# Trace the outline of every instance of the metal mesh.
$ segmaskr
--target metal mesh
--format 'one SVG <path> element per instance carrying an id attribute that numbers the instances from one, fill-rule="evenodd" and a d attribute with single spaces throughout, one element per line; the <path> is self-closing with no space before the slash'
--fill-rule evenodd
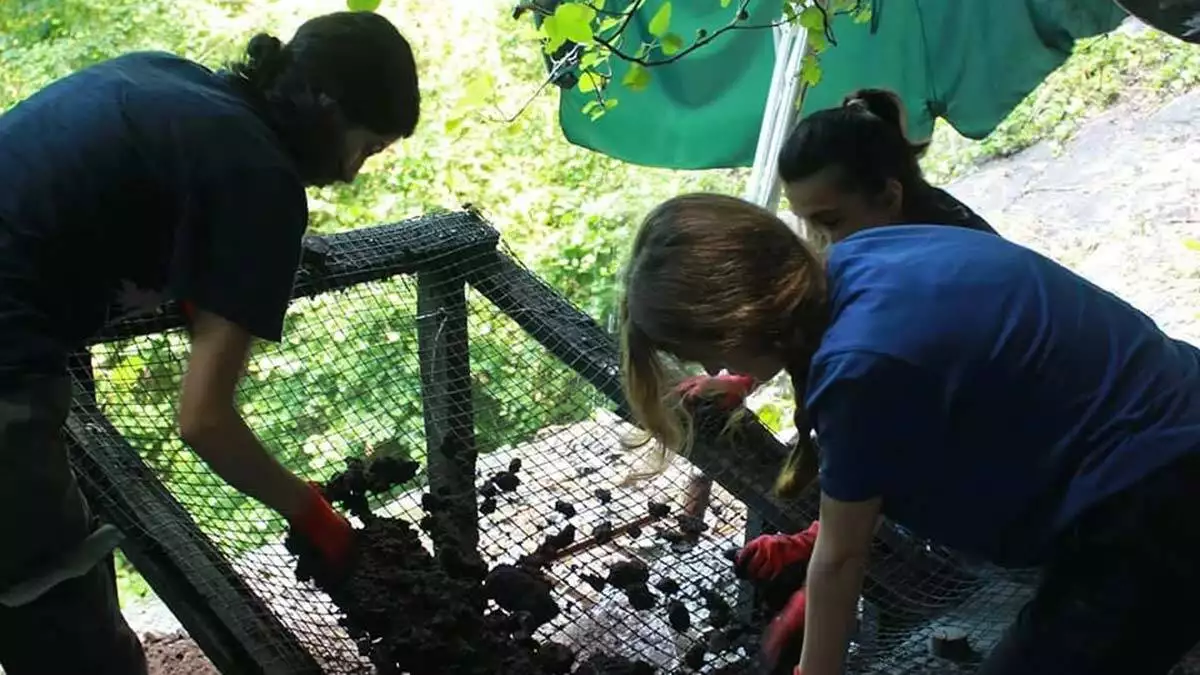
<path id="1" fill-rule="evenodd" d="M 789 532 L 806 526 L 816 514 L 813 498 L 783 504 L 767 495 L 784 448 L 752 418 L 730 437 L 715 438 L 721 419 L 703 423 L 692 462 L 680 459 L 654 480 L 628 485 L 624 481 L 640 460 L 620 443 L 631 432 L 619 395 L 615 343 L 589 320 L 498 248 L 496 234 L 473 214 L 448 214 L 314 241 L 301 274 L 281 344 L 256 348 L 238 400 L 249 425 L 284 464 L 306 479 L 323 480 L 345 467 L 344 458 L 386 455 L 416 459 L 426 467 L 415 481 L 379 500 L 375 512 L 420 521 L 422 492 L 439 490 L 458 505 L 460 536 L 479 539 L 479 550 L 489 565 L 515 561 L 570 523 L 577 535 L 548 569 L 562 613 L 538 634 L 586 653 L 597 650 L 643 660 L 666 672 L 691 672 L 704 651 L 702 672 L 752 672 L 753 645 L 709 626 L 711 590 L 748 621 L 754 598 L 734 579 L 728 554 L 764 521 Z M 223 484 L 177 437 L 174 406 L 187 350 L 175 313 L 166 312 L 114 327 L 91 349 L 95 399 L 84 367 L 76 371 L 78 391 L 70 428 L 83 485 L 104 515 L 124 527 L 140 554 L 130 556 L 161 595 L 207 648 L 235 644 L 264 672 L 369 673 L 326 595 L 295 579 L 294 558 L 283 549 L 283 519 Z M 948 626 L 963 630 L 977 652 L 984 653 L 1028 592 L 1031 579 L 970 566 L 888 524 L 882 529 L 864 599 L 852 670 L 861 673 L 970 672 L 969 667 L 930 657 L 930 636 Z M 624 593 L 590 584 L 618 560 L 640 560 L 650 568 L 653 607 L 635 611 Z M 519 458 L 521 485 L 511 492 L 484 487 Z M 668 625 L 666 605 L 675 598 L 689 609 L 691 627 L 681 632 Z M 703 502 L 701 529 L 675 517 Z M 713 482 L 708 500 L 698 499 L 697 465 Z M 467 444 L 467 455 L 443 456 L 450 441 Z M 650 502 L 667 505 L 670 516 L 651 518 Z M 681 589 L 671 596 L 663 592 L 662 579 L 673 579 Z"/>

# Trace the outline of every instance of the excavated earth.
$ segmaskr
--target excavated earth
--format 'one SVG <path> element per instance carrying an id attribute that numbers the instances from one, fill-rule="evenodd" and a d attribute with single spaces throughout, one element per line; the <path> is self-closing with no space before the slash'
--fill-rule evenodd
<path id="1" fill-rule="evenodd" d="M 382 458 L 369 463 L 350 459 L 348 469 L 330 480 L 323 489 L 332 503 L 343 505 L 363 523 L 349 569 L 342 578 L 332 575 L 299 537 L 289 537 L 288 548 L 298 556 L 297 576 L 322 588 L 344 613 L 342 624 L 380 674 L 431 675 L 450 672 L 465 675 L 607 675 L 653 673 L 649 664 L 598 654 L 579 664 L 568 646 L 534 639 L 535 631 L 560 613 L 542 569 L 564 543 L 551 537 L 536 551 L 513 564 L 487 569 L 469 546 L 455 546 L 450 532 L 438 532 L 450 520 L 441 516 L 445 500 L 429 494 L 422 502 L 429 515 L 419 525 L 442 544 L 436 557 L 423 547 L 417 527 L 405 520 L 374 516 L 368 506 L 369 493 L 381 493 L 414 477 L 416 463 Z M 501 490 L 510 491 L 518 485 L 515 469 L 492 478 Z"/>

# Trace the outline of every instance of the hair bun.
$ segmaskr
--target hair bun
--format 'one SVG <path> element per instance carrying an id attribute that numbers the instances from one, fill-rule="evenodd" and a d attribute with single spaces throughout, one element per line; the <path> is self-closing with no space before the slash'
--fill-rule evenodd
<path id="1" fill-rule="evenodd" d="M 260 33 L 251 38 L 246 49 L 246 53 L 252 63 L 261 64 L 267 64 L 277 61 L 284 49 L 284 45 L 277 37 L 264 33 Z"/>

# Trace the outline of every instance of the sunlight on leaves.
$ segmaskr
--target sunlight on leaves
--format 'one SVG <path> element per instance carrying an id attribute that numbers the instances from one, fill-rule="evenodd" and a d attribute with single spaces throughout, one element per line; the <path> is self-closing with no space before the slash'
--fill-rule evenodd
<path id="1" fill-rule="evenodd" d="M 347 7 L 350 11 L 363 12 L 373 12 L 378 9 L 381 3 L 381 0 L 347 0 Z"/>
<path id="2" fill-rule="evenodd" d="M 820 81 L 821 77 L 820 65 L 816 56 L 810 52 L 804 56 L 801 67 L 800 78 L 803 83 L 809 86 L 814 86 Z"/>
<path id="3" fill-rule="evenodd" d="M 601 34 L 602 34 L 619 27 L 625 22 L 622 16 L 607 16 L 601 20 L 595 32 Z"/>
<path id="4" fill-rule="evenodd" d="M 579 91 L 583 93 L 589 93 L 603 88 L 605 83 L 606 78 L 602 75 L 592 70 L 581 72 L 577 87 Z"/>
<path id="5" fill-rule="evenodd" d="M 674 55 L 683 49 L 684 41 L 682 37 L 674 33 L 668 33 L 661 38 L 661 49 L 663 53 L 668 56 Z"/>
<path id="6" fill-rule="evenodd" d="M 648 25 L 648 30 L 653 36 L 661 38 L 666 35 L 670 27 L 672 8 L 671 2 L 665 1 L 658 9 L 651 19 Z"/>
<path id="7" fill-rule="evenodd" d="M 557 17 L 553 15 L 545 18 L 541 25 L 541 32 L 545 39 L 544 51 L 548 54 L 551 54 L 558 50 L 566 41 L 566 37 L 562 34 Z"/>
<path id="8" fill-rule="evenodd" d="M 598 68 L 607 63 L 608 59 L 608 53 L 593 50 L 587 52 L 581 57 L 579 67 L 582 71 L 593 70 Z"/>
<path id="9" fill-rule="evenodd" d="M 608 111 L 616 107 L 617 103 L 616 99 L 609 99 L 602 102 L 597 99 L 593 99 L 583 106 L 582 112 L 590 118 L 593 122 L 601 117 Z"/>
<path id="10" fill-rule="evenodd" d="M 461 106 L 472 107 L 477 107 L 488 102 L 496 87 L 495 76 L 489 72 L 485 72 L 476 75 L 469 80 L 463 91 L 463 95 L 459 102 Z"/>
<path id="11" fill-rule="evenodd" d="M 651 81 L 651 75 L 648 69 L 639 64 L 634 63 L 630 65 L 629 69 L 622 78 L 622 84 L 632 91 L 639 92 L 645 90 L 649 85 Z"/>
<path id="12" fill-rule="evenodd" d="M 825 26 L 822 12 L 814 6 L 809 6 L 800 12 L 797 18 L 800 25 L 809 30 L 819 30 L 823 31 Z"/>
<path id="13" fill-rule="evenodd" d="M 590 43 L 594 37 L 592 23 L 596 16 L 596 10 L 588 5 L 580 3 L 564 3 L 556 8 L 553 17 L 560 36 L 567 40 L 583 44 Z"/>

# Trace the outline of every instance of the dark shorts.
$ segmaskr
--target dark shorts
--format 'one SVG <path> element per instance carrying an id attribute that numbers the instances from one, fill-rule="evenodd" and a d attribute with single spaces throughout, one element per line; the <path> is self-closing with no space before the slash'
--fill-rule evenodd
<path id="1" fill-rule="evenodd" d="M 987 675 L 1165 675 L 1200 639 L 1200 452 L 1163 469 L 1086 513 L 1063 539 L 1033 600 L 1027 605 L 977 674 Z"/>
<path id="2" fill-rule="evenodd" d="M 44 573 L 95 531 L 98 525 L 89 510 L 70 468 L 62 434 L 70 403 L 70 388 L 65 378 L 36 380 L 18 390 L 0 394 L 0 551 L 0 593 Z M 117 600 L 112 553 L 81 575 L 66 579 L 35 598 L 12 606 L 0 602 L 0 663 L 7 675 L 84 673 L 103 675 L 142 675 L 147 671 L 140 642 L 122 617 Z"/>

